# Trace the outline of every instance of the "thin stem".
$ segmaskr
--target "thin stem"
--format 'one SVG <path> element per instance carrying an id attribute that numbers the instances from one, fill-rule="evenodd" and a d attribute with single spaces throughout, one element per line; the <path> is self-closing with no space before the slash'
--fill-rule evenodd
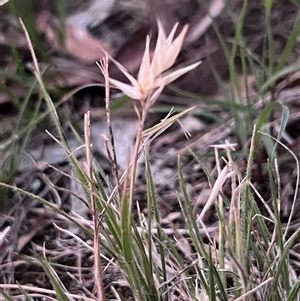
<path id="1" fill-rule="evenodd" d="M 90 110 L 84 116 L 84 123 L 85 141 L 87 161 L 88 170 L 89 184 L 91 207 L 93 217 L 94 233 L 94 238 L 93 242 L 95 263 L 95 279 L 99 300 L 100 301 L 104 301 L 106 300 L 104 291 L 102 275 L 101 264 L 101 254 L 99 240 L 99 229 L 100 225 L 97 214 L 96 203 L 95 198 L 93 181 L 92 162 L 91 148 L 90 133 Z"/>
<path id="2" fill-rule="evenodd" d="M 116 186 L 118 187 L 118 191 L 120 194 L 120 182 L 119 178 L 118 169 L 117 158 L 115 149 L 114 136 L 111 121 L 111 116 L 110 95 L 109 73 L 108 68 L 108 55 L 107 52 L 105 58 L 102 59 L 98 65 L 102 72 L 104 77 L 105 83 L 105 96 L 106 112 L 106 116 L 109 135 L 109 139 L 111 148 L 110 150 L 107 146 L 107 151 L 108 157 L 111 163 L 112 168 Z"/>
<path id="3" fill-rule="evenodd" d="M 139 120 L 139 126 L 137 135 L 135 143 L 134 151 L 132 159 L 131 175 L 130 180 L 129 197 L 130 207 L 128 208 L 131 208 L 133 202 L 134 188 L 136 173 L 138 157 L 139 157 L 139 151 L 142 137 L 142 133 L 144 128 L 145 121 L 147 116 L 147 109 L 143 107 L 142 112 L 142 113 Z"/>

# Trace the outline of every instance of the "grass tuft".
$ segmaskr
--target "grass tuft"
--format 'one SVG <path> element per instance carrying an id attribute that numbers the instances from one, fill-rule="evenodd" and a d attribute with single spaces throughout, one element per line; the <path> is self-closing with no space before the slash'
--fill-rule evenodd
<path id="1" fill-rule="evenodd" d="M 248 47 L 243 34 L 249 2 L 243 1 L 239 16 L 226 5 L 235 28 L 234 38 L 229 42 L 224 39 L 216 22 L 211 22 L 228 61 L 231 88 L 223 89 L 224 101 L 202 97 L 174 88 L 179 94 L 196 102 L 200 106 L 182 107 L 169 110 L 165 118 L 150 127 L 146 127 L 148 117 L 165 85 L 194 68 L 201 68 L 200 62 L 167 74 L 180 50 L 187 27 L 174 39 L 176 24 L 167 38 L 160 22 L 157 44 L 152 59 L 149 52 L 150 40 L 147 36 L 145 51 L 138 76 L 134 78 L 118 63 L 112 60 L 130 81 L 130 85 L 111 78 L 108 69 L 108 57 L 99 64 L 105 79 L 106 103 L 106 115 L 109 133 L 105 146 L 112 173 L 111 178 L 93 155 L 90 110 L 84 116 L 84 141 L 72 125 L 70 129 L 85 149 L 84 161 L 80 161 L 72 150 L 56 105 L 47 91 L 29 34 L 21 21 L 33 61 L 35 80 L 24 102 L 20 107 L 15 129 L 12 134 L 1 146 L 1 150 L 8 154 L 3 161 L 0 188 L 6 202 L 9 195 L 35 205 L 28 205 L 29 219 L 33 216 L 46 216 L 43 231 L 48 232 L 47 227 L 53 226 L 59 234 L 43 244 L 42 249 L 34 239 L 26 256 L 20 255 L 16 264 L 30 264 L 42 270 L 49 285 L 47 289 L 11 281 L 5 268 L 12 268 L 13 252 L 7 251 L 6 262 L 1 264 L 6 282 L 0 284 L 0 293 L 5 300 L 95 300 L 172 301 L 176 300 L 295 301 L 300 300 L 299 264 L 295 262 L 300 235 L 299 221 L 293 229 L 293 218 L 298 194 L 300 173 L 298 157 L 283 142 L 291 116 L 290 108 L 276 99 L 275 87 L 279 80 L 300 70 L 299 62 L 285 65 L 297 42 L 299 18 L 291 31 L 281 55 L 276 60 L 272 23 L 272 10 L 277 1 L 265 0 L 263 4 L 265 17 L 264 54 L 259 60 Z M 63 202 L 57 185 L 47 179 L 54 195 L 40 195 L 17 185 L 16 177 L 21 160 L 34 127 L 49 115 L 55 128 L 49 135 L 67 155 L 72 171 L 68 178 L 80 186 L 83 195 L 68 191 L 88 208 L 88 218 L 59 206 Z M 158 138 L 168 136 L 171 129 L 184 118 L 191 115 L 207 117 L 215 122 L 208 136 L 222 127 L 228 130 L 228 140 L 206 143 L 202 153 L 192 149 L 201 139 L 184 144 L 184 151 L 176 149 L 177 166 L 174 195 L 181 224 L 163 213 L 164 205 L 161 201 L 152 158 L 151 147 Z M 122 175 L 118 167 L 115 138 L 112 122 L 110 92 L 111 85 L 135 99 L 134 107 L 138 122 L 134 149 L 128 153 L 128 164 Z M 295 183 L 292 207 L 287 222 L 281 220 L 284 195 L 282 191 L 282 165 L 280 152 L 283 148 L 295 161 Z M 201 203 L 193 194 L 194 189 L 188 179 L 190 158 L 197 165 L 202 177 L 196 184 L 209 191 L 199 213 L 197 206 Z M 29 99 L 38 86 L 39 96 L 28 125 L 23 128 L 22 121 L 27 113 Z M 138 168 L 141 160 L 144 166 L 144 205 L 139 198 Z M 248 78 L 251 72 L 256 81 L 257 92 L 254 98 L 249 96 Z M 1 222 L 1 238 L 4 248 L 8 243 L 7 234 L 12 228 Z M 92 279 L 89 286 L 85 285 L 83 274 L 87 266 Z M 71 272 L 74 267 L 68 260 L 76 256 L 76 276 Z M 264 190 L 259 187 L 258 177 L 264 177 Z M 57 262 L 61 255 L 67 261 L 60 266 Z M 241 61 L 241 71 L 236 68 L 237 55 Z M 222 87 L 223 81 L 216 72 L 216 80 Z M 45 113 L 39 113 L 43 102 L 47 108 Z M 240 77 L 246 86 L 246 94 L 240 85 Z M 199 108 L 202 104 L 212 111 L 208 112 Z M 65 278 L 69 278 L 70 287 L 65 286 Z M 72 285 L 80 288 L 77 293 L 72 290 Z M 262 78 L 256 70 L 258 67 L 263 74 Z M 274 132 L 274 122 L 279 126 Z M 211 214 L 216 219 L 210 223 Z M 61 5 L 62 15 L 66 8 Z"/>

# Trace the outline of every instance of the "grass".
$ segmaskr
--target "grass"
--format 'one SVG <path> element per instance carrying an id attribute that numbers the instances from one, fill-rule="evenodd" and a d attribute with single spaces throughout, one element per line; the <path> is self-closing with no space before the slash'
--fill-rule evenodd
<path id="1" fill-rule="evenodd" d="M 56 263 L 47 257 L 46 246 L 35 257 L 23 255 L 22 260 L 31 262 L 43 270 L 51 285 L 51 289 L 40 288 L 16 283 L 0 283 L 0 292 L 5 300 L 35 300 L 43 297 L 49 300 L 103 300 L 107 298 L 104 285 L 106 272 L 113 268 L 124 276 L 128 296 L 114 288 L 114 284 L 110 288 L 115 300 L 136 300 L 140 301 L 167 300 L 191 300 L 241 300 L 292 301 L 300 299 L 300 278 L 291 260 L 296 244 L 299 244 L 300 228 L 291 231 L 292 211 L 286 225 L 282 224 L 280 213 L 281 206 L 279 146 L 286 148 L 281 141 L 290 117 L 288 107 L 276 101 L 272 92 L 279 79 L 299 69 L 298 62 L 287 66 L 286 61 L 293 49 L 299 29 L 295 24 L 280 58 L 276 64 L 273 52 L 274 42 L 272 36 L 271 13 L 272 1 L 264 1 L 266 19 L 265 50 L 260 62 L 256 62 L 245 42 L 242 33 L 248 2 L 244 0 L 240 15 L 234 21 L 236 32 L 229 50 L 217 24 L 213 23 L 228 59 L 230 75 L 230 89 L 225 94 L 225 101 L 210 100 L 182 91 L 177 92 L 209 106 L 213 105 L 232 116 L 230 126 L 236 143 L 227 143 L 212 145 L 215 161 L 214 172 L 206 167 L 205 157 L 190 150 L 190 154 L 199 165 L 206 176 L 211 189 L 205 205 L 200 215 L 196 215 L 194 209 L 195 203 L 189 194 L 188 183 L 185 178 L 183 157 L 179 155 L 177 161 L 177 169 L 179 188 L 176 193 L 181 213 L 185 222 L 184 229 L 166 229 L 163 222 L 154 180 L 149 150 L 150 143 L 186 114 L 202 114 L 192 107 L 169 115 L 163 120 L 149 129 L 145 128 L 146 117 L 155 101 L 152 91 L 137 100 L 139 127 L 133 154 L 123 175 L 118 174 L 110 112 L 110 101 L 108 85 L 107 61 L 103 61 L 101 67 L 106 79 L 106 106 L 110 138 L 107 146 L 113 171 L 113 180 L 109 179 L 93 157 L 90 147 L 90 114 L 85 114 L 85 148 L 87 168 L 83 168 L 69 146 L 57 110 L 43 82 L 43 75 L 39 70 L 29 36 L 28 40 L 35 66 L 35 81 L 33 87 L 39 85 L 40 99 L 31 116 L 32 121 L 24 128 L 21 123 L 34 87 L 29 90 L 27 99 L 19 110 L 19 115 L 15 131 L 2 145 L 1 150 L 9 153 L 2 168 L 8 166 L 12 173 L 9 177 L 3 171 L 0 185 L 3 193 L 35 200 L 43 205 L 66 222 L 74 225 L 86 236 L 64 229 L 83 250 L 92 250 L 94 263 L 93 270 L 95 290 L 91 292 L 83 289 L 84 294 L 75 294 L 66 287 L 56 269 Z M 91 218 L 86 220 L 63 210 L 47 199 L 14 185 L 19 162 L 32 130 L 46 115 L 50 116 L 55 127 L 56 139 L 68 156 L 76 179 L 82 187 Z M 145 166 L 147 214 L 137 206 L 134 210 L 137 160 L 143 153 Z M 260 164 L 266 165 L 267 183 L 269 194 L 268 201 L 256 187 L 253 174 L 258 155 L 264 148 L 268 158 Z M 256 76 L 257 92 L 256 99 L 243 96 L 238 79 L 240 75 L 234 62 L 238 52 L 242 60 L 242 76 L 246 85 L 249 74 Z M 216 209 L 218 222 L 212 226 L 205 223 L 205 214 L 213 204 Z M 272 118 L 278 108 L 282 110 L 277 136 L 271 135 Z M 295 163 L 296 175 L 296 187 L 293 199 L 295 205 L 299 183 L 299 158 L 288 149 Z M 43 114 L 38 112 L 43 99 L 48 111 Z M 238 162 L 241 157 L 245 158 L 246 166 L 242 172 Z M 261 66 L 262 76 L 255 70 Z M 185 230 L 185 235 L 178 234 L 179 230 Z"/>

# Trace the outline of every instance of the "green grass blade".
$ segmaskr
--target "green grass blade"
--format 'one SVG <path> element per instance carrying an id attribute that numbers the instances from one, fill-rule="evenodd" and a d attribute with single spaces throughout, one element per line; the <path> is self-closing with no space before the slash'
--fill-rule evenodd
<path id="1" fill-rule="evenodd" d="M 132 255 L 131 234 L 131 226 L 132 214 L 128 199 L 126 195 L 122 196 L 121 203 L 121 223 L 122 243 L 122 249 L 124 256 L 125 260 L 128 264 L 132 264 Z"/>
<path id="2" fill-rule="evenodd" d="M 17 283 L 19 287 L 20 290 L 25 297 L 25 300 L 28 301 L 33 301 L 33 299 L 29 297 L 27 293 L 22 287 L 19 283 Z"/>
<path id="3" fill-rule="evenodd" d="M 278 283 L 280 276 L 284 277 L 286 272 L 287 274 L 288 272 L 289 271 L 285 271 L 285 267 L 287 264 L 287 262 L 286 262 L 288 258 L 290 249 L 292 248 L 295 243 L 296 239 L 299 239 L 300 235 L 300 228 L 293 233 L 293 234 L 288 241 L 284 246 L 283 251 L 280 255 L 279 262 L 277 269 L 278 272 L 277 273 L 274 280 L 274 287 L 276 287 Z M 290 289 L 290 284 L 288 283 L 285 288 L 288 292 Z M 285 283 L 285 281 L 287 280 L 283 279 Z M 283 270 L 283 274 L 282 272 Z"/>
<path id="4" fill-rule="evenodd" d="M 287 106 L 283 105 L 282 106 L 282 114 L 281 119 L 280 126 L 277 137 L 277 141 L 276 141 L 273 149 L 271 159 L 273 160 L 276 156 L 276 152 L 275 154 L 276 148 L 278 142 L 276 142 L 281 140 L 282 135 L 286 128 L 287 124 L 289 120 L 289 110 Z"/>
<path id="5" fill-rule="evenodd" d="M 49 111 L 55 126 L 60 139 L 59 140 L 67 154 L 70 162 L 73 167 L 74 168 L 78 178 L 80 179 L 83 184 L 83 187 L 85 191 L 86 195 L 88 195 L 88 190 L 86 189 L 85 188 L 90 181 L 89 179 L 81 167 L 72 153 L 69 147 L 68 143 L 62 130 L 62 129 L 59 118 L 57 113 L 56 108 L 49 94 L 46 89 L 41 77 L 37 74 L 36 73 L 36 77 L 45 100 Z M 86 199 L 90 199 L 89 197 Z"/>
<path id="6" fill-rule="evenodd" d="M 6 301 L 15 301 L 15 299 L 7 294 L 0 286 L 0 294 L 4 297 Z"/>
<path id="7" fill-rule="evenodd" d="M 136 281 L 134 282 L 138 283 L 137 289 L 143 288 L 143 293 L 150 297 L 150 301 L 153 298 L 158 301 L 158 296 L 153 275 L 153 266 L 150 266 L 150 262 L 152 265 L 152 261 L 149 260 L 149 257 L 152 257 L 152 255 L 146 253 L 144 244 L 142 238 L 135 225 L 133 225 L 134 231 L 135 236 L 134 237 L 136 244 L 134 244 L 134 252 L 136 259 L 133 264 L 136 270 L 140 273 L 137 278 L 137 273 L 135 273 Z"/>
<path id="8" fill-rule="evenodd" d="M 201 257 L 205 258 L 204 263 L 208 269 L 213 268 L 209 264 L 209 255 L 205 247 L 199 230 L 199 226 L 198 226 L 192 209 L 192 205 L 188 196 L 185 183 L 183 176 L 180 160 L 180 157 L 178 157 L 177 165 L 179 176 L 180 186 L 183 194 L 184 202 L 183 202 L 178 198 L 181 208 L 184 217 L 187 222 L 186 225 L 188 229 L 195 248 L 197 252 Z M 228 296 L 223 285 L 222 280 L 216 268 L 214 275 L 222 297 L 226 301 L 228 300 Z M 208 294 L 210 294 L 210 288 L 206 281 L 203 283 L 201 283 L 205 288 Z"/>
<path id="9" fill-rule="evenodd" d="M 284 245 L 282 227 L 280 214 L 278 206 L 278 198 L 274 180 L 273 175 L 273 167 L 271 162 L 269 162 L 268 167 L 268 172 L 270 184 L 271 194 L 272 199 L 273 203 L 273 207 L 275 218 L 275 222 L 274 220 L 275 226 L 277 231 L 276 232 L 277 242 L 281 253 L 285 252 L 284 251 Z M 281 265 L 282 269 L 278 269 L 278 274 L 282 274 L 284 285 L 285 283 L 285 288 L 288 292 L 290 288 L 289 285 L 289 279 L 290 279 L 287 260 L 283 260 Z"/>
<path id="10" fill-rule="evenodd" d="M 275 73 L 279 71 L 284 68 L 285 65 L 287 60 L 293 49 L 294 45 L 295 45 L 300 34 L 300 18 L 299 15 L 295 23 L 288 39 L 282 52 L 279 60 L 275 68 Z M 300 5 L 300 3 L 297 4 Z"/>
<path id="11" fill-rule="evenodd" d="M 208 259 L 208 265 L 209 269 L 208 273 L 209 283 L 209 296 L 210 300 L 216 300 L 216 296 L 214 280 L 214 268 L 213 270 L 214 264 L 212 258 L 211 246 L 210 248 L 209 246 Z"/>
<path id="12" fill-rule="evenodd" d="M 64 291 L 63 286 L 64 285 L 60 282 L 61 281 L 55 278 L 58 277 L 54 274 L 56 274 L 49 264 L 46 260 L 40 260 L 40 262 L 51 283 L 59 301 L 68 301 L 75 300 L 72 298 L 70 299 L 66 294 Z"/>
<path id="13" fill-rule="evenodd" d="M 3 183 L 0 182 L 0 186 L 10 189 L 15 192 L 21 193 L 20 194 L 36 200 L 40 203 L 45 205 L 51 209 L 55 212 L 65 217 L 66 218 L 80 229 L 90 237 L 93 237 L 93 233 L 88 229 L 80 224 L 76 219 L 72 218 L 69 214 L 62 210 L 58 208 L 52 203 L 51 203 L 44 199 L 34 194 L 17 187 Z"/>
<path id="14" fill-rule="evenodd" d="M 294 300 L 298 301 L 299 300 L 300 292 L 300 278 L 299 276 L 297 281 L 294 285 L 289 292 L 288 296 L 287 297 L 287 301 L 296 301 Z"/>
<path id="15" fill-rule="evenodd" d="M 294 63 L 280 69 L 269 77 L 262 86 L 261 86 L 259 90 L 259 94 L 260 94 L 264 93 L 267 89 L 275 84 L 277 80 L 278 80 L 288 75 L 289 74 L 300 70 L 300 62 L 299 60 Z"/>
<path id="16" fill-rule="evenodd" d="M 149 271 L 153 276 L 153 258 L 152 254 L 153 254 L 152 248 L 154 248 L 153 244 L 152 235 L 152 219 L 153 211 L 155 210 L 154 207 L 156 202 L 155 191 L 153 180 L 151 172 L 150 164 L 147 152 L 145 150 L 145 160 L 146 174 L 147 196 L 147 202 L 148 214 L 147 218 L 148 220 L 147 224 L 148 230 L 147 236 L 148 234 L 148 247 L 149 265 L 150 271 Z M 162 261 L 163 276 L 164 274 L 165 276 L 165 262 Z"/>
<path id="17" fill-rule="evenodd" d="M 256 126 L 256 130 L 257 132 L 261 131 L 262 127 L 266 124 L 269 119 L 271 115 L 274 110 L 281 106 L 282 105 L 277 102 L 272 102 L 266 106 L 263 110 L 259 116 Z M 258 139 L 260 138 L 260 134 L 256 133 L 255 132 L 254 145 L 254 149 L 258 149 Z"/>
<path id="18" fill-rule="evenodd" d="M 160 226 L 160 217 L 159 210 L 157 205 L 157 201 L 156 197 L 155 188 L 151 171 L 151 168 L 148 156 L 146 155 L 145 154 L 145 159 L 147 178 L 146 177 L 147 185 L 147 195 L 148 205 L 148 216 L 149 222 L 148 221 L 149 234 L 149 241 L 152 235 L 151 233 L 152 217 L 152 210 L 154 215 L 156 223 L 157 231 L 157 235 L 158 241 L 162 242 L 164 240 L 164 236 L 162 232 L 162 230 Z M 166 263 L 165 256 L 165 252 L 163 247 L 162 244 L 159 244 L 159 251 L 161 263 L 162 275 L 162 281 L 165 282 L 167 281 Z M 151 247 L 151 242 L 149 242 L 149 256 L 150 256 L 149 260 L 152 261 L 152 256 L 150 255 Z M 163 288 L 162 289 L 162 293 L 163 292 L 168 288 L 167 287 Z"/>
<path id="19" fill-rule="evenodd" d="M 207 105 L 213 106 L 217 106 L 221 109 L 229 111 L 232 110 L 243 112 L 248 109 L 253 115 L 256 111 L 250 106 L 238 103 L 234 103 L 216 99 L 211 97 L 207 97 L 183 90 L 174 86 L 168 86 L 168 87 L 179 95 L 196 101 L 201 102 Z M 196 108 L 194 112 L 198 110 Z"/>

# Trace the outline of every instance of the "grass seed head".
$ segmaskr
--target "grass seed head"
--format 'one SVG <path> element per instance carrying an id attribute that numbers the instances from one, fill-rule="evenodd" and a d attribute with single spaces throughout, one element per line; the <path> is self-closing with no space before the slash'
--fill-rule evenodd
<path id="1" fill-rule="evenodd" d="M 132 76 L 128 72 L 123 66 L 116 62 L 115 62 L 117 66 L 129 80 L 131 84 L 127 84 L 117 80 L 110 78 L 110 83 L 120 90 L 130 98 L 140 100 L 142 104 L 147 103 L 148 108 L 153 105 L 165 86 L 184 74 L 197 67 L 201 62 L 198 62 L 174 71 L 166 72 L 175 62 L 180 52 L 188 27 L 186 24 L 179 35 L 174 40 L 174 37 L 178 24 L 175 24 L 168 37 L 166 35 L 161 23 L 158 20 L 158 36 L 153 56 L 151 61 L 150 54 L 150 37 L 147 35 L 145 49 L 144 53 L 138 74 L 137 79 Z"/>

